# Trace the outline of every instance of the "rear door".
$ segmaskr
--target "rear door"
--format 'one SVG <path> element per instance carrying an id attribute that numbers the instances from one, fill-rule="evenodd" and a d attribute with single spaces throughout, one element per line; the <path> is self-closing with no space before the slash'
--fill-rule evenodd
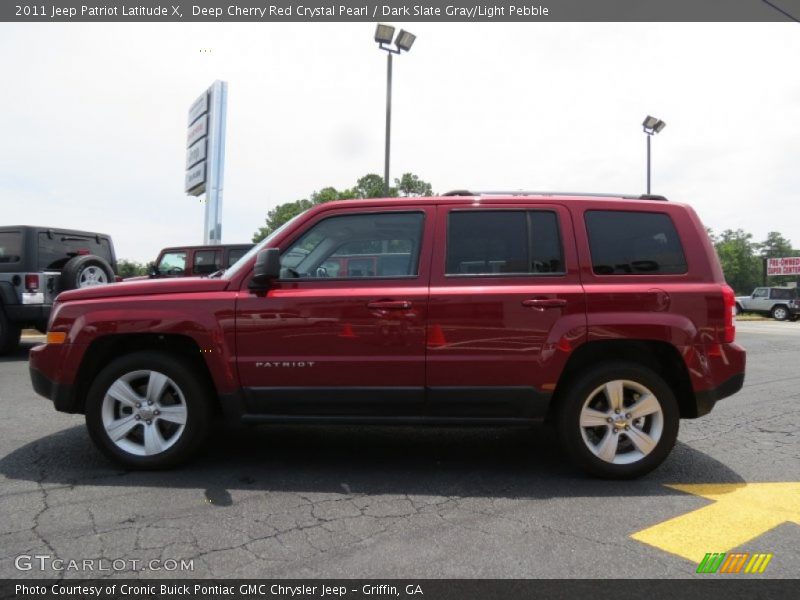
<path id="1" fill-rule="evenodd" d="M 585 336 L 586 315 L 570 216 L 565 207 L 556 204 L 522 208 L 517 204 L 493 204 L 486 207 L 471 205 L 440 205 L 437 219 L 436 246 L 433 258 L 427 341 L 427 383 L 430 414 L 438 416 L 496 418 L 542 417 L 573 342 Z"/>

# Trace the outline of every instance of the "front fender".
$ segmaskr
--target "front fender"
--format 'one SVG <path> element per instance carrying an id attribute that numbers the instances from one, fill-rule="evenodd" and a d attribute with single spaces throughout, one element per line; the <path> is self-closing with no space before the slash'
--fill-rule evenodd
<path id="1" fill-rule="evenodd" d="M 238 389 L 235 362 L 235 292 L 215 292 L 210 294 L 139 296 L 69 302 L 58 305 L 50 327 L 50 331 L 62 331 L 67 333 L 67 343 L 77 348 L 85 348 L 95 341 L 106 336 L 114 336 L 140 334 L 185 336 L 193 340 L 207 366 L 219 393 L 228 393 Z"/>

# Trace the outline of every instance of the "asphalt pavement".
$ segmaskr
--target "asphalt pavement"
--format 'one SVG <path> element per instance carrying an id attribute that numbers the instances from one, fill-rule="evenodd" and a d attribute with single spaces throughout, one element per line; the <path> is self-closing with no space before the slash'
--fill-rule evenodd
<path id="1" fill-rule="evenodd" d="M 548 430 L 498 430 L 268 426 L 244 431 L 217 430 L 207 449 L 188 466 L 168 472 L 127 472 L 106 461 L 91 445 L 81 416 L 58 413 L 31 389 L 27 369 L 27 352 L 37 339 L 27 338 L 18 354 L 0 360 L 0 577 L 317 577 L 424 578 L 645 577 L 649 578 L 740 577 L 744 575 L 696 575 L 698 552 L 772 553 L 764 573 L 747 577 L 796 577 L 800 569 L 800 493 L 795 493 L 800 481 L 800 323 L 760 322 L 738 323 L 738 341 L 748 349 L 748 367 L 744 391 L 719 403 L 709 416 L 681 423 L 679 442 L 664 466 L 637 481 L 611 482 L 588 478 L 565 463 Z"/>

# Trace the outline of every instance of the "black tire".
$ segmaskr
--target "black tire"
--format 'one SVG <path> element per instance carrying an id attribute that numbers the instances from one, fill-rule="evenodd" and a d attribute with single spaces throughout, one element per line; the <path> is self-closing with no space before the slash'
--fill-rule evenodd
<path id="1" fill-rule="evenodd" d="M 62 269 L 59 281 L 59 290 L 64 291 L 82 287 L 82 277 L 85 285 L 95 285 L 111 283 L 115 281 L 115 276 L 113 270 L 107 261 L 101 257 L 94 255 L 83 255 L 74 257 L 67 262 Z M 91 283 L 91 281 L 98 281 L 102 278 L 105 280 L 100 283 Z"/>
<path id="2" fill-rule="evenodd" d="M 21 328 L 16 324 L 9 321 L 1 306 L 0 308 L 0 355 L 8 354 L 16 350 L 18 347 L 21 335 Z"/>
<path id="3" fill-rule="evenodd" d="M 741 314 L 742 314 L 743 310 L 741 305 L 738 303 L 736 303 L 735 308 L 735 313 L 737 316 Z"/>
<path id="4" fill-rule="evenodd" d="M 776 305 L 771 309 L 770 316 L 774 319 L 780 321 L 786 321 L 789 317 L 789 312 L 788 308 L 784 305 Z"/>
<path id="5" fill-rule="evenodd" d="M 611 479 L 630 479 L 644 475 L 660 465 L 666 458 L 675 444 L 679 426 L 679 408 L 674 394 L 667 383 L 651 369 L 632 362 L 615 361 L 602 363 L 579 375 L 565 390 L 558 392 L 556 423 L 557 431 L 562 448 L 573 463 L 594 476 Z M 614 380 L 623 380 L 648 389 L 655 397 L 661 410 L 660 436 L 652 451 L 628 464 L 618 464 L 604 460 L 595 454 L 584 439 L 584 435 L 598 436 L 598 443 L 610 436 L 615 434 L 614 448 L 620 451 L 620 460 L 635 458 L 637 451 L 626 430 L 607 423 L 582 433 L 580 416 L 586 402 L 593 397 L 592 402 L 602 402 L 606 397 L 602 391 L 597 394 L 597 389 Z M 640 432 L 653 433 L 659 428 L 652 415 L 635 421 Z M 626 407 L 632 405 L 636 396 L 627 387 L 624 393 Z M 621 414 L 613 417 L 624 419 L 624 409 Z"/>
<path id="6" fill-rule="evenodd" d="M 171 468 L 188 460 L 202 445 L 208 435 L 211 417 L 212 392 L 203 383 L 207 380 L 199 375 L 190 363 L 176 356 L 156 351 L 135 352 L 114 360 L 99 373 L 91 385 L 85 407 L 87 428 L 94 443 L 106 456 L 128 468 L 140 470 L 151 470 Z M 122 448 L 113 441 L 106 430 L 103 419 L 104 412 L 103 405 L 109 388 L 121 377 L 128 377 L 138 371 L 152 371 L 165 375 L 176 385 L 185 403 L 186 420 L 182 431 L 167 449 L 162 452 L 148 455 L 140 455 Z M 153 422 L 144 423 L 145 416 L 130 431 L 122 444 L 144 444 L 145 427 L 159 427 L 160 432 L 164 431 L 163 427 L 170 426 L 170 422 L 158 421 L 158 417 L 150 417 Z M 178 398 L 172 387 L 167 387 L 161 398 L 167 401 Z M 135 377 L 130 387 L 142 393 L 144 387 L 137 387 Z M 132 413 L 117 415 L 121 418 L 129 415 L 136 416 Z"/>

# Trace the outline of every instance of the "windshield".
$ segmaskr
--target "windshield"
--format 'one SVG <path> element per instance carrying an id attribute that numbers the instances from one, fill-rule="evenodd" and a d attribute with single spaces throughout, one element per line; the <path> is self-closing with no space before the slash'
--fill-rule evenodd
<path id="1" fill-rule="evenodd" d="M 238 261 L 225 271 L 221 278 L 230 279 L 237 275 L 247 262 L 262 249 L 266 247 L 279 233 L 283 231 L 300 218 L 306 211 L 304 211 L 285 223 L 275 230 L 241 257 Z"/>

